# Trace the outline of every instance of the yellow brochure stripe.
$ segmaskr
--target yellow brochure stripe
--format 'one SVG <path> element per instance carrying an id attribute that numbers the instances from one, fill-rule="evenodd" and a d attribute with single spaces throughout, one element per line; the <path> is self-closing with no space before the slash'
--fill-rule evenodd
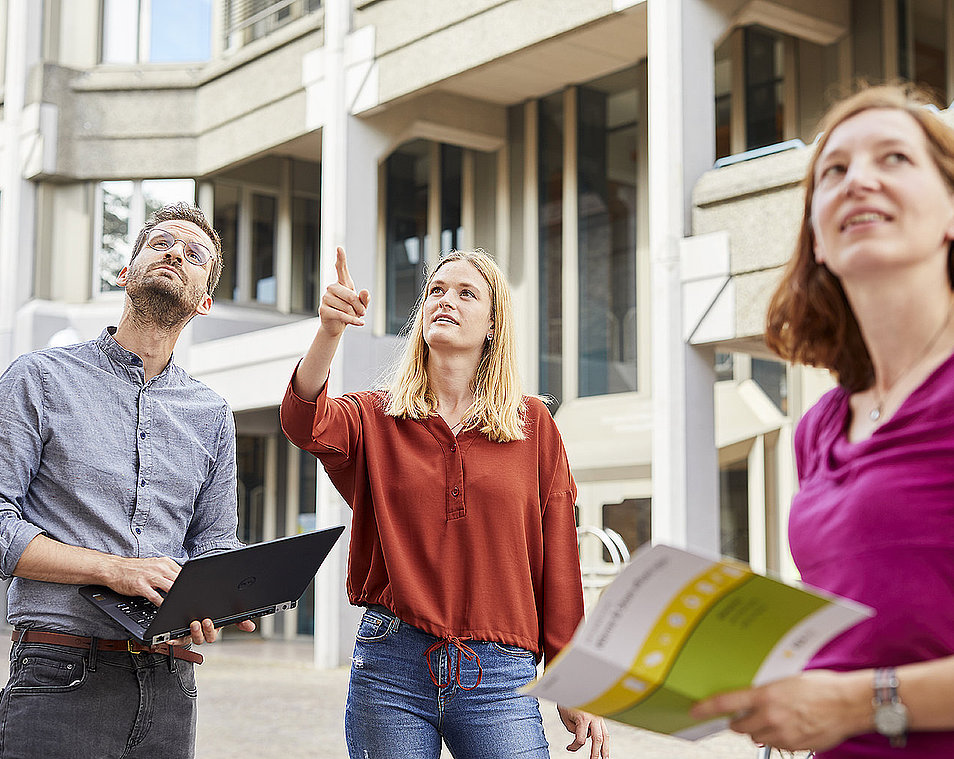
<path id="1" fill-rule="evenodd" d="M 585 711 L 606 715 L 624 711 L 647 697 L 663 683 L 684 643 L 705 613 L 729 592 L 746 581 L 754 574 L 743 565 L 723 561 L 713 565 L 693 579 L 678 592 L 657 620 L 626 673 L 599 697 L 579 707 Z"/>

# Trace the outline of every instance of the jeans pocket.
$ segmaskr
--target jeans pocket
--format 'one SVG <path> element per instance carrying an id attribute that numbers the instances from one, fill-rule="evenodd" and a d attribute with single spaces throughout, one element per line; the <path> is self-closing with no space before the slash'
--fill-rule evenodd
<path id="1" fill-rule="evenodd" d="M 513 645 L 495 642 L 490 645 L 497 651 L 503 654 L 517 658 L 525 658 L 530 659 L 535 657 L 534 653 L 526 649 Z"/>
<path id="2" fill-rule="evenodd" d="M 11 662 L 11 670 L 9 686 L 11 693 L 63 692 L 77 689 L 82 686 L 86 679 L 86 665 L 84 657 L 80 654 L 54 648 L 22 647 Z"/>
<path id="3" fill-rule="evenodd" d="M 390 617 L 377 611 L 369 609 L 365 611 L 358 628 L 356 635 L 356 640 L 364 643 L 380 641 L 388 637 L 395 630 L 394 617 Z"/>
<path id="4" fill-rule="evenodd" d="M 185 695 L 192 699 L 197 699 L 197 688 L 195 676 L 195 666 L 190 662 L 180 659 L 175 659 L 175 674 L 179 687 Z"/>

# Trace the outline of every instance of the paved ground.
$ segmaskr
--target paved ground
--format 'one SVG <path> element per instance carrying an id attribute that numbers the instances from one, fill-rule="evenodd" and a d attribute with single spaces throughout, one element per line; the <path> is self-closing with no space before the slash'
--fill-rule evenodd
<path id="1" fill-rule="evenodd" d="M 198 669 L 200 700 L 197 756 L 201 759 L 228 759 L 247 754 L 264 759 L 348 759 L 343 736 L 343 710 L 347 689 L 348 669 L 317 671 L 311 665 L 311 643 L 267 643 L 251 640 L 224 640 L 203 649 L 207 661 Z M 755 759 L 758 751 L 748 739 L 726 732 L 695 743 L 674 739 L 612 723 L 612 755 L 617 759 Z M 580 757 L 564 750 L 569 738 L 551 703 L 542 704 L 553 759 Z"/>
<path id="2" fill-rule="evenodd" d="M 258 759 L 348 759 L 343 734 L 343 710 L 347 689 L 348 669 L 320 671 L 313 668 L 311 642 L 265 642 L 260 639 L 235 637 L 202 648 L 206 663 L 196 669 L 199 690 L 198 759 L 233 759 L 238 756 L 252 756 Z M 727 732 L 693 743 L 670 738 L 611 722 L 612 754 L 615 759 L 756 759 L 757 748 L 746 738 Z M 550 742 L 552 759 L 580 757 L 565 750 L 569 734 L 565 731 L 552 704 L 544 702 L 545 729 Z M 6 660 L 9 648 L 9 634 L 0 631 L 0 653 Z M 0 684 L 6 681 L 6 668 L 0 664 Z"/>

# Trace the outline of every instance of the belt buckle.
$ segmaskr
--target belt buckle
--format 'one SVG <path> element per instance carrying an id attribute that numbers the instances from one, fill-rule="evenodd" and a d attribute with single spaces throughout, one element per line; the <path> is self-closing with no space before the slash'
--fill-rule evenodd
<path id="1" fill-rule="evenodd" d="M 137 655 L 141 655 L 149 653 L 149 650 L 144 648 L 137 643 L 131 640 L 127 640 L 127 651 L 132 654 Z"/>

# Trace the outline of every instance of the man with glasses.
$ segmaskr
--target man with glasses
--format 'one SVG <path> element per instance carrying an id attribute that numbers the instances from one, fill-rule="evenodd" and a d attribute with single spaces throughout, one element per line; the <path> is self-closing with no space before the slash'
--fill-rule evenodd
<path id="1" fill-rule="evenodd" d="M 198 208 L 178 203 L 155 212 L 138 236 L 129 262 L 116 279 L 126 292 L 119 326 L 106 328 L 97 339 L 76 345 L 41 350 L 18 357 L 0 378 L 0 577 L 13 578 L 8 592 L 8 619 L 15 628 L 9 681 L 0 698 L 0 757 L 194 757 L 196 694 L 193 666 L 203 658 L 188 645 L 214 641 L 218 634 L 210 620 L 192 622 L 191 635 L 173 645 L 144 648 L 128 640 L 125 631 L 78 595 L 77 585 L 98 584 L 160 603 L 187 558 L 238 546 L 234 417 L 224 400 L 173 363 L 173 349 L 183 328 L 196 314 L 208 314 L 222 265 L 221 240 Z M 243 621 L 238 627 L 251 632 L 255 624 Z"/>

